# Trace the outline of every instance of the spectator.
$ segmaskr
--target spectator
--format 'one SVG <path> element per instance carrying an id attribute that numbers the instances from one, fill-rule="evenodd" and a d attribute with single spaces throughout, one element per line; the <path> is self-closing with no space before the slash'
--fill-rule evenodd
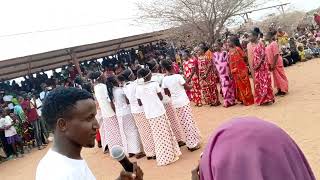
<path id="1" fill-rule="evenodd" d="M 24 99 L 22 96 L 21 98 L 20 96 L 19 101 L 27 117 L 28 122 L 32 125 L 32 126 L 38 149 L 39 150 L 43 149 L 42 145 L 41 132 L 41 127 L 38 114 L 37 111 L 36 105 L 30 101 L 30 97 L 29 99 Z"/>

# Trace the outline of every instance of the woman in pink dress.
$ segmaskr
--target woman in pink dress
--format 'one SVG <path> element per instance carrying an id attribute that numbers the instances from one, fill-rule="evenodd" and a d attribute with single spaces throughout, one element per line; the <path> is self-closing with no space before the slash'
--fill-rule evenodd
<path id="1" fill-rule="evenodd" d="M 268 61 L 270 68 L 271 73 L 272 71 L 274 81 L 274 85 L 278 90 L 276 96 L 281 96 L 286 95 L 287 92 L 288 94 L 288 82 L 285 72 L 282 58 L 279 52 L 279 47 L 277 43 L 274 38 L 275 34 L 272 32 L 268 32 L 267 37 L 266 35 L 266 40 L 270 42 L 269 44 L 266 48 L 266 57 Z"/>
<path id="2" fill-rule="evenodd" d="M 251 43 L 255 45 L 253 49 L 253 64 L 252 64 L 254 72 L 254 79 L 255 103 L 259 105 L 263 105 L 271 103 L 275 102 L 274 101 L 274 97 L 272 88 L 271 77 L 269 70 L 268 62 L 267 61 L 265 55 L 265 46 L 260 42 L 259 41 L 259 36 L 261 33 L 259 28 L 254 28 L 254 29 L 251 33 Z"/>
<path id="3" fill-rule="evenodd" d="M 222 48 L 223 44 L 221 43 L 215 43 L 214 46 L 215 52 L 213 55 L 213 63 L 215 66 L 219 75 L 222 93 L 224 100 L 224 107 L 227 107 L 235 105 L 235 89 L 234 82 L 232 78 L 229 66 L 228 59 L 228 54 L 226 51 L 222 51 Z"/>
<path id="4" fill-rule="evenodd" d="M 186 91 L 191 102 L 192 100 L 196 105 L 197 106 L 202 106 L 201 97 L 201 88 L 199 83 L 198 74 L 198 66 L 196 57 L 191 57 L 188 51 L 187 53 L 182 56 L 183 62 L 183 67 L 184 75 L 186 79 L 186 83 L 192 85 L 192 89 Z"/>

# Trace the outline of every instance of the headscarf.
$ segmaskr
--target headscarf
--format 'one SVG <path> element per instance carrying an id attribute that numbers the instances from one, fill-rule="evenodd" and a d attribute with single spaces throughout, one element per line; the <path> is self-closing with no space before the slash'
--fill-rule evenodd
<path id="1" fill-rule="evenodd" d="M 304 155 L 300 149 L 287 133 L 275 125 L 271 123 L 252 117 L 247 117 L 243 118 L 236 118 L 223 125 L 214 133 L 206 147 L 200 162 L 200 179 L 203 180 L 315 180 L 315 177 Z"/>

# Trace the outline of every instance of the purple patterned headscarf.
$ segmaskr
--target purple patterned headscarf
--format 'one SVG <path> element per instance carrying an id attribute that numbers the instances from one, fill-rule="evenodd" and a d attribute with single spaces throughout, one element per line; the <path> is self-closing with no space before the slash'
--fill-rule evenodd
<path id="1" fill-rule="evenodd" d="M 315 180 L 315 177 L 304 155 L 300 149 L 287 133 L 275 125 L 271 123 L 252 117 L 247 117 L 243 118 L 236 118 L 225 124 L 220 127 L 209 140 L 200 162 L 200 179 L 203 180 Z"/>

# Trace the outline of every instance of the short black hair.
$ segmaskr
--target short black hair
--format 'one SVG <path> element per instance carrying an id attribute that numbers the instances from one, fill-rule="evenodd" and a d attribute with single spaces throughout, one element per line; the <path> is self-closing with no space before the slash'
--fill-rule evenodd
<path id="1" fill-rule="evenodd" d="M 118 77 L 119 81 L 130 81 L 130 76 L 131 76 L 133 72 L 129 69 L 127 69 L 123 71 Z"/>
<path id="2" fill-rule="evenodd" d="M 139 78 L 144 78 L 151 72 L 150 69 L 146 68 L 143 68 L 139 69 L 137 73 Z"/>
<path id="3" fill-rule="evenodd" d="M 230 36 L 229 39 L 234 45 L 241 48 L 241 46 L 239 38 L 237 36 L 233 35 L 234 36 Z"/>
<path id="4" fill-rule="evenodd" d="M 165 70 L 170 71 L 171 71 L 173 67 L 172 62 L 173 61 L 166 60 L 162 60 L 161 63 L 161 65 Z"/>
<path id="5" fill-rule="evenodd" d="M 77 102 L 77 101 L 89 99 L 94 99 L 93 97 L 88 91 L 76 88 L 71 88 L 59 87 L 50 92 L 45 99 L 43 104 L 42 107 L 42 116 L 45 121 L 50 129 L 54 130 L 56 123 L 58 119 L 64 117 L 66 114 L 66 112 L 70 112 L 70 110 L 74 107 Z"/>
<path id="6" fill-rule="evenodd" d="M 259 30 L 261 29 L 257 27 L 255 27 L 251 32 L 254 36 L 259 37 L 261 33 L 262 34 L 263 33 Z"/>
<path id="7" fill-rule="evenodd" d="M 151 71 L 155 70 L 155 69 L 158 64 L 156 60 L 154 59 L 152 59 L 146 63 L 147 66 Z"/>

